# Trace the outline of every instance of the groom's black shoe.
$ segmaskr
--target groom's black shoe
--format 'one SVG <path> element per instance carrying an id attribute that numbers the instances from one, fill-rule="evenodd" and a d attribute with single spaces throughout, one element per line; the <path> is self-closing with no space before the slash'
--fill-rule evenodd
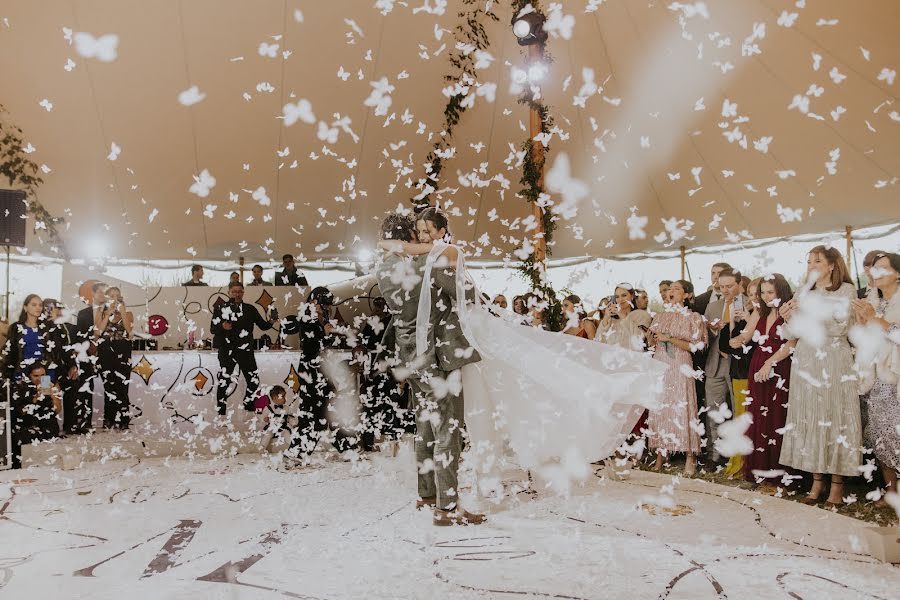
<path id="1" fill-rule="evenodd" d="M 435 508 L 436 504 L 436 496 L 426 497 L 417 499 L 416 504 L 416 509 L 429 508 Z"/>
<path id="2" fill-rule="evenodd" d="M 476 514 L 470 513 L 461 508 L 457 508 L 452 510 L 448 510 L 434 509 L 433 524 L 437 526 L 466 525 L 478 525 L 483 523 L 487 520 L 484 514 Z"/>

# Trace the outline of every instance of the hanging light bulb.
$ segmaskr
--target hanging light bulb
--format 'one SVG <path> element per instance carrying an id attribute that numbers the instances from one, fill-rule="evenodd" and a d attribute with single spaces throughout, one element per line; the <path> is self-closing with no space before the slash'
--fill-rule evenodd
<path id="1" fill-rule="evenodd" d="M 524 19 L 518 19 L 513 25 L 513 32 L 517 38 L 522 39 L 527 37 L 531 32 L 531 25 Z"/>
<path id="2" fill-rule="evenodd" d="M 512 24 L 513 33 L 517 38 L 518 44 L 524 46 L 546 42 L 547 34 L 542 28 L 546 18 L 540 13 L 533 10 L 521 16 L 514 17 Z"/>

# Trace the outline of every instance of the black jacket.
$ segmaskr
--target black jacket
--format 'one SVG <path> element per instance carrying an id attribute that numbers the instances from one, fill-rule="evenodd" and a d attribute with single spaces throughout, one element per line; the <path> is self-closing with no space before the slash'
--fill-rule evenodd
<path id="1" fill-rule="evenodd" d="M 262 330 L 272 329 L 273 325 L 264 319 L 254 305 L 243 303 L 235 303 L 230 301 L 215 306 L 211 323 L 211 331 L 214 335 L 213 346 L 220 350 L 245 351 L 252 352 L 254 348 L 254 325 Z M 225 320 L 232 322 L 232 328 L 226 332 L 222 325 Z"/>
<path id="2" fill-rule="evenodd" d="M 279 286 L 308 286 L 308 282 L 304 275 L 295 269 L 292 273 L 290 273 L 283 271 L 276 273 L 274 285 Z"/>
<path id="3" fill-rule="evenodd" d="M 735 349 L 730 347 L 729 343 L 730 339 L 739 336 L 746 326 L 746 321 L 736 321 L 733 330 L 730 329 L 730 325 L 726 325 L 719 337 L 719 346 L 720 350 L 729 354 L 731 358 L 730 363 L 730 377 L 733 379 L 748 379 L 749 375 L 749 368 L 755 346 L 754 342 L 750 341 L 742 347 Z M 749 349 L 744 353 L 744 347 Z M 727 336 L 724 332 L 728 331 Z"/>
<path id="4" fill-rule="evenodd" d="M 5 377 L 12 379 L 17 369 L 24 370 L 22 366 L 24 346 L 24 325 L 16 321 L 10 326 L 8 340 L 2 351 Z M 43 351 L 42 362 L 49 368 L 53 368 L 58 372 L 64 367 L 64 349 L 57 343 L 52 343 L 51 328 L 58 327 L 42 319 L 38 322 L 38 334 Z"/>

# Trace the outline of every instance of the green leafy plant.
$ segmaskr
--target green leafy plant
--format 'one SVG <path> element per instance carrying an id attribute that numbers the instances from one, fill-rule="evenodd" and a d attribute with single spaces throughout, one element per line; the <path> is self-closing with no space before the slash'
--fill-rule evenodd
<path id="1" fill-rule="evenodd" d="M 468 109 L 464 102 L 469 93 L 473 93 L 477 78 L 475 66 L 475 52 L 472 48 L 483 51 L 490 47 L 490 40 L 484 26 L 484 20 L 498 21 L 498 17 L 491 9 L 491 3 L 486 3 L 481 0 L 463 0 L 463 8 L 458 14 L 461 22 L 454 28 L 453 35 L 455 41 L 463 46 L 463 49 L 454 49 L 448 57 L 452 72 L 443 78 L 456 93 L 450 95 L 443 111 L 444 121 L 437 140 L 426 158 L 424 177 L 417 182 L 416 188 L 423 191 L 412 202 L 418 206 L 429 206 L 431 194 L 439 188 L 439 183 L 445 160 L 441 155 L 447 155 L 452 145 L 453 132 L 462 115 Z"/>
<path id="2" fill-rule="evenodd" d="M 53 217 L 36 197 L 37 188 L 44 182 L 39 174 L 40 168 L 36 163 L 29 159 L 22 130 L 11 122 L 6 108 L 0 104 L 0 174 L 8 180 L 11 187 L 25 191 L 26 197 L 27 214 L 33 219 L 35 231 L 45 231 L 52 247 L 65 256 L 65 248 L 56 226 L 63 224 L 61 219 Z"/>

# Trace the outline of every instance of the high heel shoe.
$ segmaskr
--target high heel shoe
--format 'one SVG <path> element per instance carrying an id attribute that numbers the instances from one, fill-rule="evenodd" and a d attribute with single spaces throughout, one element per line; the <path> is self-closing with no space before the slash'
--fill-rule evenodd
<path id="1" fill-rule="evenodd" d="M 820 494 L 813 496 L 808 495 L 799 500 L 799 502 L 808 505 L 813 506 L 818 504 L 821 500 L 822 494 Z"/>

